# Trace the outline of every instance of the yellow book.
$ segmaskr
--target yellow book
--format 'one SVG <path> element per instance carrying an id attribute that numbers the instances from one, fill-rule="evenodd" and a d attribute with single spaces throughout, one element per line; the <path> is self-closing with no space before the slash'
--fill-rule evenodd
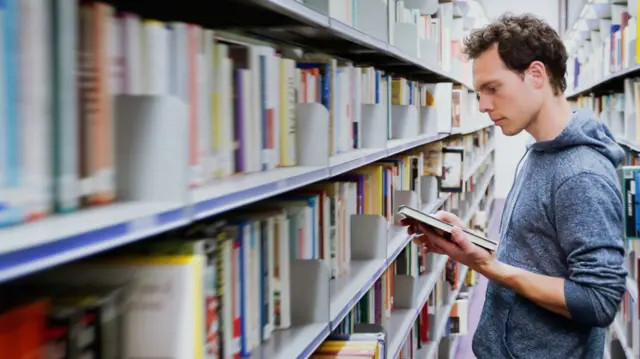
<path id="1" fill-rule="evenodd" d="M 397 105 L 405 105 L 404 101 L 406 84 L 406 80 L 401 78 L 402 79 L 392 79 L 391 87 L 392 95 L 392 104 Z"/>
<path id="2" fill-rule="evenodd" d="M 640 46 L 636 46 L 635 49 L 635 62 L 636 64 L 640 63 Z M 640 39 L 640 24 L 636 24 L 636 32 L 635 37 L 636 39 Z M 640 8 L 640 0 L 629 0 L 632 1 L 636 1 L 637 7 L 638 8 Z"/>
<path id="3" fill-rule="evenodd" d="M 373 341 L 338 341 L 330 340 L 322 343 L 322 345 L 317 349 L 312 358 L 318 359 L 327 355 L 335 355 L 336 358 L 347 358 L 351 357 L 379 359 L 379 347 L 377 342 Z"/>
<path id="4" fill-rule="evenodd" d="M 374 164 L 357 169 L 354 172 L 358 174 L 365 175 L 365 189 L 364 202 L 365 214 L 372 214 L 381 215 L 383 206 L 383 166 Z"/>

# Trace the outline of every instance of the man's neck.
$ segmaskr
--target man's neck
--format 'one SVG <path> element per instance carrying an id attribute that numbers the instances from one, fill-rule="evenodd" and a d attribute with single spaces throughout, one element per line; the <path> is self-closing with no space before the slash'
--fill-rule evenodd
<path id="1" fill-rule="evenodd" d="M 544 103 L 536 117 L 526 129 L 527 132 L 538 142 L 551 140 L 557 137 L 563 130 L 571 119 L 572 113 L 571 106 L 563 95 L 552 97 Z"/>

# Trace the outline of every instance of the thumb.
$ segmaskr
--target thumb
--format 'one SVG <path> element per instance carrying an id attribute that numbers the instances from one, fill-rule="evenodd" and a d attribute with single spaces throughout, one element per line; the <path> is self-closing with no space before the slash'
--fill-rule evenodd
<path id="1" fill-rule="evenodd" d="M 466 235 L 463 230 L 459 227 L 458 226 L 454 226 L 452 230 L 452 241 L 457 245 L 465 252 L 470 252 L 474 249 L 472 248 L 473 244 L 466 238 Z"/>
<path id="2" fill-rule="evenodd" d="M 459 219 L 457 216 L 450 212 L 440 210 L 436 213 L 436 217 L 445 222 L 456 225 L 459 225 Z"/>

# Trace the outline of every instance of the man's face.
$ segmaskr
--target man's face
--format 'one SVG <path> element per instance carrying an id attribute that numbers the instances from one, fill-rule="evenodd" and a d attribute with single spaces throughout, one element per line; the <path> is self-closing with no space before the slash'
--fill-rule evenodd
<path id="1" fill-rule="evenodd" d="M 525 75 L 518 74 L 508 69 L 500 57 L 496 46 L 494 45 L 473 61 L 473 76 L 474 86 L 478 94 L 480 111 L 487 113 L 495 124 L 501 128 L 503 133 L 508 136 L 516 135 L 528 127 L 536 115 L 540 107 L 540 94 L 529 82 Z"/>

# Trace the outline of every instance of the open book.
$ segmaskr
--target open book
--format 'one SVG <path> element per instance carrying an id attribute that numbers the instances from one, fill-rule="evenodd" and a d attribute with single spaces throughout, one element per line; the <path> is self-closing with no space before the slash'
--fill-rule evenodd
<path id="1" fill-rule="evenodd" d="M 399 207 L 398 214 L 399 214 L 405 217 L 414 219 L 430 227 L 435 232 L 447 239 L 451 240 L 451 232 L 454 226 L 437 218 L 431 214 L 427 214 L 413 208 L 404 205 Z M 496 242 L 467 229 L 462 228 L 471 242 L 490 251 L 495 251 L 497 247 L 497 242 Z"/>

